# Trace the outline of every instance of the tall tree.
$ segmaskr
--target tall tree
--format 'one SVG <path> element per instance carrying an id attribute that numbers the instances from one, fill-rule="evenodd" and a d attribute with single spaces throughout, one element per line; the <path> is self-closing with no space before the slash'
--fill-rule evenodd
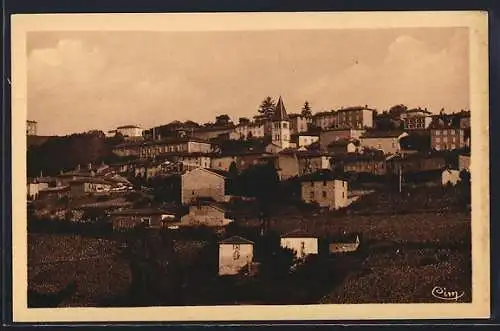
<path id="1" fill-rule="evenodd" d="M 311 108 L 309 102 L 306 100 L 302 108 L 301 113 L 302 116 L 308 118 L 312 116 Z"/>
<path id="2" fill-rule="evenodd" d="M 260 106 L 258 112 L 268 118 L 271 118 L 274 113 L 275 107 L 276 105 L 274 99 L 269 96 L 262 101 Z"/>
<path id="3" fill-rule="evenodd" d="M 226 125 L 230 123 L 231 121 L 230 116 L 226 114 L 221 114 L 223 115 L 216 116 L 216 119 L 215 124 L 218 125 Z"/>

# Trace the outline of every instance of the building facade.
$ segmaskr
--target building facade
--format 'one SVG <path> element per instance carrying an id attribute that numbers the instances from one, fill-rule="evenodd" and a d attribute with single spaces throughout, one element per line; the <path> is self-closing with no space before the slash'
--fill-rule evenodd
<path id="1" fill-rule="evenodd" d="M 460 149 L 466 146 L 465 135 L 464 129 L 458 128 L 432 128 L 431 131 L 431 148 L 437 150 L 449 150 Z"/>
<path id="2" fill-rule="evenodd" d="M 219 276 L 235 275 L 241 272 L 246 267 L 252 266 L 254 243 L 251 241 L 238 236 L 234 236 L 219 242 Z"/>
<path id="3" fill-rule="evenodd" d="M 207 204 L 194 204 L 189 207 L 189 213 L 181 217 L 181 226 L 197 226 L 220 227 L 224 226 L 230 223 L 225 219 L 225 210 L 219 207 L 213 205 Z"/>
<path id="4" fill-rule="evenodd" d="M 360 144 L 362 148 L 367 149 L 373 149 L 382 151 L 386 154 L 395 154 L 401 152 L 400 140 L 408 134 L 404 132 L 383 132 L 373 131 L 371 132 L 367 132 L 360 137 Z"/>
<path id="5" fill-rule="evenodd" d="M 115 133 L 116 134 L 122 135 L 123 137 L 134 138 L 142 137 L 143 133 L 143 129 L 138 126 L 134 125 L 124 125 L 126 126 L 121 126 L 116 128 Z"/>
<path id="6" fill-rule="evenodd" d="M 290 127 L 290 133 L 293 135 L 300 134 L 308 131 L 308 127 L 309 119 L 299 114 L 291 114 L 289 115 Z"/>
<path id="7" fill-rule="evenodd" d="M 303 231 L 295 231 L 290 233 L 282 235 L 280 239 L 280 246 L 287 249 L 294 251 L 296 259 L 304 259 L 309 255 L 318 254 L 319 250 L 318 246 L 318 237 Z"/>
<path id="8" fill-rule="evenodd" d="M 29 136 L 36 136 L 37 134 L 37 126 L 39 124 L 35 121 L 27 120 L 26 125 L 26 135 Z"/>
<path id="9" fill-rule="evenodd" d="M 331 143 L 336 141 L 343 140 L 359 140 L 362 135 L 366 132 L 364 129 L 358 130 L 360 129 L 329 129 L 331 130 L 324 131 L 320 133 L 320 138 L 319 140 L 320 144 L 320 148 L 325 151 Z"/>
<path id="10" fill-rule="evenodd" d="M 303 176 L 301 179 L 301 200 L 309 204 L 315 203 L 323 208 L 327 208 L 331 210 L 336 210 L 342 208 L 347 207 L 348 203 L 348 184 L 346 180 L 336 179 L 328 172 L 323 173 L 319 172 L 314 174 Z"/>
<path id="11" fill-rule="evenodd" d="M 181 202 L 184 204 L 190 204 L 201 198 L 211 198 L 219 202 L 225 201 L 225 177 L 212 171 L 202 168 L 196 168 L 181 175 Z"/>

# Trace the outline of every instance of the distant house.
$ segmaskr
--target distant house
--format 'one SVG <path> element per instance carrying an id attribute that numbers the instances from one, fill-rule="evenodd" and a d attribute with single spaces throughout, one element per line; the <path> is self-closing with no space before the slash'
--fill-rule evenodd
<path id="1" fill-rule="evenodd" d="M 402 120 L 403 124 L 405 130 L 414 130 L 427 129 L 431 123 L 432 119 L 431 112 L 425 109 L 410 109 L 405 111 L 400 114 L 400 119 Z"/>
<path id="2" fill-rule="evenodd" d="M 81 196 L 86 194 L 95 193 L 109 192 L 114 185 L 108 181 L 96 178 L 90 177 L 88 178 L 81 178 L 69 181 L 69 184 L 72 196 Z"/>
<path id="3" fill-rule="evenodd" d="M 192 137 L 208 141 L 209 140 L 218 138 L 225 135 L 229 136 L 231 133 L 235 131 L 235 125 L 231 123 L 226 125 L 214 125 L 201 127 L 194 129 L 192 133 Z"/>
<path id="4" fill-rule="evenodd" d="M 398 153 L 401 149 L 400 140 L 408 135 L 407 133 L 399 131 L 367 131 L 360 137 L 360 141 L 361 147 L 370 149 L 374 149 L 382 151 L 386 154 L 394 154 Z"/>
<path id="5" fill-rule="evenodd" d="M 242 271 L 246 267 L 252 266 L 254 243 L 251 241 L 238 236 L 233 236 L 219 242 L 219 276 L 231 275 L 235 275 Z"/>
<path id="6" fill-rule="evenodd" d="M 252 138 L 261 138 L 265 136 L 265 125 L 262 123 L 258 123 L 253 122 L 249 123 L 241 123 L 239 124 L 234 128 L 235 132 L 234 139 L 244 139 L 244 140 Z"/>
<path id="7" fill-rule="evenodd" d="M 319 141 L 319 135 L 305 132 L 301 133 L 292 134 L 291 137 L 291 142 L 296 148 L 305 147 L 312 145 L 314 143 Z"/>
<path id="8" fill-rule="evenodd" d="M 26 135 L 29 136 L 36 136 L 37 134 L 37 125 L 38 123 L 36 121 L 28 120 L 26 122 Z"/>
<path id="9" fill-rule="evenodd" d="M 307 174 L 314 173 L 320 170 L 324 170 L 331 169 L 332 165 L 331 160 L 332 162 L 332 157 L 327 153 L 316 151 L 306 151 L 302 152 L 298 152 L 297 154 L 299 165 L 299 176 Z"/>
<path id="10" fill-rule="evenodd" d="M 48 188 L 49 187 L 48 183 L 44 182 L 39 182 L 35 180 L 36 181 L 29 182 L 27 185 L 27 194 L 28 200 L 34 200 L 38 199 L 40 191 Z"/>
<path id="11" fill-rule="evenodd" d="M 460 122 L 456 120 L 452 117 L 444 117 L 442 118 L 437 118 L 432 122 L 430 126 L 431 136 L 431 148 L 435 150 L 449 150 L 460 149 L 466 146 L 467 142 L 465 136 L 465 129 L 460 127 Z"/>
<path id="12" fill-rule="evenodd" d="M 262 159 L 266 159 L 270 161 L 274 166 L 278 173 L 280 180 L 286 180 L 290 178 L 295 177 L 299 174 L 299 169 L 298 160 L 297 156 L 295 152 L 291 150 L 287 151 L 284 151 L 275 155 L 262 157 Z"/>
<path id="13" fill-rule="evenodd" d="M 320 149 L 326 150 L 331 143 L 335 141 L 342 140 L 357 140 L 367 131 L 363 129 L 343 129 L 335 128 L 333 129 L 329 129 L 320 133 L 320 140 L 319 138 L 320 145 Z"/>
<path id="14" fill-rule="evenodd" d="M 462 154 L 464 155 L 459 155 L 458 160 L 458 165 L 459 171 L 465 170 L 470 171 L 470 155 L 468 155 Z"/>
<path id="15" fill-rule="evenodd" d="M 229 170 L 230 167 L 233 162 L 237 165 L 238 159 L 236 155 L 229 155 L 225 156 L 217 156 L 212 158 L 210 168 L 215 169 L 226 171 L 230 171 Z"/>
<path id="16" fill-rule="evenodd" d="M 181 202 L 184 204 L 189 204 L 195 201 L 199 198 L 213 198 L 215 201 L 220 202 L 224 201 L 225 195 L 225 185 L 226 177 L 219 172 L 212 169 L 197 168 L 186 172 L 181 176 Z"/>
<path id="17" fill-rule="evenodd" d="M 302 259 L 312 254 L 318 254 L 318 237 L 307 232 L 300 230 L 296 230 L 289 233 L 282 235 L 280 239 L 280 243 L 281 247 L 289 249 L 294 251 L 296 259 Z"/>
<path id="18" fill-rule="evenodd" d="M 367 173 L 375 175 L 385 175 L 387 171 L 386 166 L 386 158 L 383 154 L 383 152 L 376 152 L 372 153 L 368 153 L 358 154 L 356 153 L 341 155 L 334 157 L 334 163 L 337 169 L 341 170 L 346 173 Z"/>
<path id="19" fill-rule="evenodd" d="M 204 203 L 195 203 L 189 206 L 189 213 L 181 217 L 181 221 L 179 225 L 184 226 L 199 226 L 201 225 L 211 227 L 220 227 L 228 225 L 232 220 L 227 219 L 225 209 L 222 208 L 214 204 Z"/>
<path id="20" fill-rule="evenodd" d="M 141 224 L 148 228 L 160 228 L 164 225 L 165 221 L 172 219 L 172 213 L 168 211 L 161 210 L 157 209 L 149 208 L 147 209 L 133 209 L 118 211 L 111 213 L 110 216 L 113 227 L 113 230 L 124 230 L 131 229 Z"/>
<path id="21" fill-rule="evenodd" d="M 401 166 L 401 171 L 404 173 L 410 173 L 423 172 L 437 170 L 443 170 L 446 166 L 446 161 L 442 153 L 420 153 L 416 152 L 418 153 L 407 154 L 403 157 L 396 155 L 391 156 L 387 158 L 387 171 L 393 174 L 398 174 Z"/>
<path id="22" fill-rule="evenodd" d="M 290 132 L 293 136 L 295 134 L 300 134 L 306 132 L 308 129 L 308 123 L 310 123 L 310 119 L 301 115 L 302 114 L 289 114 L 288 117 L 289 117 L 290 127 Z"/>
<path id="23" fill-rule="evenodd" d="M 183 169 L 190 170 L 200 167 L 203 168 L 211 168 L 211 158 L 212 154 L 208 153 L 201 153 L 194 152 L 196 153 L 178 152 L 168 152 L 159 155 L 157 159 L 165 161 L 166 160 L 171 162 L 176 163 L 182 164 Z"/>
<path id="24" fill-rule="evenodd" d="M 360 240 L 359 235 L 352 235 L 348 236 L 344 236 L 336 238 L 329 238 L 329 254 L 335 254 L 348 253 L 357 251 L 360 245 Z"/>
<path id="25" fill-rule="evenodd" d="M 176 153 L 180 152 L 185 153 L 211 153 L 213 149 L 213 144 L 212 144 L 206 140 L 204 140 L 197 138 L 175 138 L 171 139 L 167 139 L 147 142 L 141 144 L 140 153 L 141 158 L 152 158 L 167 153 Z"/>
<path id="26" fill-rule="evenodd" d="M 283 150 L 284 149 L 280 146 L 274 143 L 269 143 L 265 148 L 265 152 L 268 153 L 272 154 L 276 154 Z"/>
<path id="27" fill-rule="evenodd" d="M 442 184 L 443 186 L 451 184 L 451 185 L 455 186 L 460 180 L 460 171 L 451 169 L 445 169 L 442 173 Z"/>
<path id="28" fill-rule="evenodd" d="M 328 152 L 333 154 L 335 155 L 351 153 L 355 153 L 357 151 L 357 147 L 356 144 L 360 143 L 354 140 L 346 139 L 341 139 L 331 142 L 327 147 Z"/>
<path id="29" fill-rule="evenodd" d="M 338 110 L 327 111 L 314 114 L 313 119 L 313 123 L 324 130 L 332 128 L 358 129 L 369 128 L 373 128 L 373 118 L 374 110 L 365 105 L 366 106 L 358 106 L 342 108 Z"/>
<path id="30" fill-rule="evenodd" d="M 320 207 L 324 207 L 330 209 L 338 209 L 346 207 L 348 204 L 348 183 L 333 172 L 331 171 L 318 171 L 318 172 L 300 177 L 301 193 L 301 199 L 306 203 L 317 203 Z"/>
<path id="31" fill-rule="evenodd" d="M 127 138 L 133 138 L 142 137 L 143 133 L 143 129 L 138 126 L 134 125 L 125 125 L 116 128 L 115 133 Z"/>

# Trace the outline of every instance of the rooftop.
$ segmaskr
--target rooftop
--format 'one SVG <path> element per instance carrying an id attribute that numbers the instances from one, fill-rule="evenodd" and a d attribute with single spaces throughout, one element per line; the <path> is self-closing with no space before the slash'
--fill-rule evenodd
<path id="1" fill-rule="evenodd" d="M 287 115 L 285 107 L 281 96 L 280 96 L 276 105 L 272 120 L 275 121 L 288 121 L 289 119 L 288 115 Z"/>
<path id="2" fill-rule="evenodd" d="M 169 210 L 165 210 L 153 208 L 146 208 L 142 209 L 131 209 L 113 212 L 111 215 L 158 215 L 171 214 L 175 211 L 172 210 L 168 211 Z"/>
<path id="3" fill-rule="evenodd" d="M 240 236 L 235 235 L 220 241 L 219 240 L 219 244 L 253 244 L 255 243 L 251 241 L 244 238 Z"/>
<path id="4" fill-rule="evenodd" d="M 387 131 L 369 130 L 371 131 L 367 131 L 360 137 L 363 138 L 396 138 L 404 134 L 404 131 L 398 130 L 391 131 Z"/>
<path id="5" fill-rule="evenodd" d="M 282 235 L 281 234 L 281 238 L 318 238 L 318 236 L 316 235 L 311 234 L 311 233 L 304 230 L 298 229 Z"/>
<path id="6" fill-rule="evenodd" d="M 344 174 L 333 171 L 327 169 L 323 169 L 313 173 L 307 174 L 304 175 L 299 178 L 301 181 L 326 181 L 341 180 L 346 181 L 345 176 Z"/>

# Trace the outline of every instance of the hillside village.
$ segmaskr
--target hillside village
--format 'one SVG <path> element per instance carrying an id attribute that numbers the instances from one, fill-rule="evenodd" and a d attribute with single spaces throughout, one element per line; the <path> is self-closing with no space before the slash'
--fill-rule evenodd
<path id="1" fill-rule="evenodd" d="M 467 245 L 470 211 L 470 111 L 434 113 L 426 109 L 409 109 L 401 104 L 380 112 L 365 105 L 313 113 L 308 102 L 296 113 L 289 112 L 284 99 L 267 97 L 253 119 L 239 118 L 235 124 L 228 115 L 218 115 L 213 123 L 175 122 L 146 129 L 133 125 L 124 125 L 108 132 L 87 132 L 89 143 L 52 153 L 58 154 L 77 153 L 97 141 L 106 142 L 107 154 L 93 153 L 84 163 L 57 165 L 45 152 L 51 142 L 65 137 L 38 137 L 34 120 L 27 123 L 28 149 L 28 230 L 37 246 L 57 248 L 56 242 L 38 237 L 42 234 L 97 237 L 101 246 L 107 240 L 129 265 L 120 267 L 120 277 L 121 290 L 109 290 L 100 296 L 114 298 L 111 303 L 87 298 L 76 289 L 64 299 L 61 295 L 76 279 L 48 280 L 34 262 L 29 276 L 32 294 L 42 305 L 54 298 L 55 305 L 107 304 L 112 305 L 137 300 L 133 304 L 153 305 L 219 303 L 350 302 L 353 289 L 336 293 L 347 286 L 361 286 L 362 280 L 352 280 L 354 270 L 364 277 L 363 270 L 376 270 L 369 262 L 377 248 L 390 260 L 408 262 L 415 249 L 404 245 L 418 245 L 418 262 L 430 258 L 437 265 L 464 258 L 449 247 Z M 154 287 L 155 281 L 144 281 L 152 274 L 167 276 L 168 288 Z M 33 261 L 38 261 L 41 251 L 33 247 Z M 454 274 L 447 281 L 468 282 Z M 283 294 L 297 288 L 296 298 Z M 384 294 L 377 298 L 356 298 L 361 301 L 380 300 Z M 322 277 L 314 286 L 308 277 Z M 422 265 L 416 263 L 415 275 L 420 275 Z M 272 289 L 265 297 L 263 288 Z M 400 255 L 406 248 L 411 254 Z M 104 254 L 101 247 L 94 254 Z M 446 260 L 441 259 L 446 249 Z"/>

